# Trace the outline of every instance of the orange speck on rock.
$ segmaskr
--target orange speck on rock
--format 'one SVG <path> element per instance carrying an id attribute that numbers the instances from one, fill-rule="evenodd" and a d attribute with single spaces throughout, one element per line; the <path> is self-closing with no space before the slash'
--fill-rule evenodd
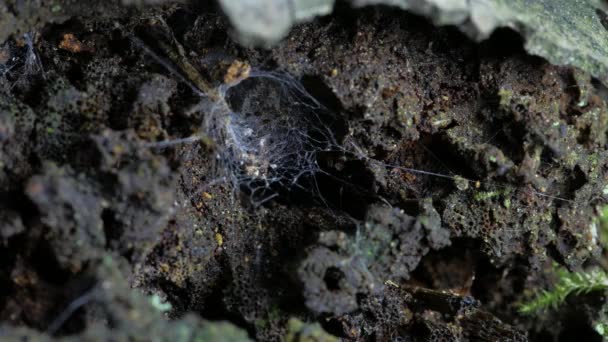
<path id="1" fill-rule="evenodd" d="M 73 53 L 88 52 L 91 50 L 87 47 L 71 33 L 67 33 L 63 35 L 63 38 L 59 45 L 59 48 Z"/>
<path id="2" fill-rule="evenodd" d="M 26 191 L 27 193 L 31 195 L 35 195 L 40 193 L 42 192 L 44 187 L 43 186 L 40 182 L 32 182 L 27 186 Z"/>
<path id="3" fill-rule="evenodd" d="M 416 175 L 408 172 L 403 172 L 401 175 L 401 177 L 404 181 L 409 182 L 413 182 L 417 179 Z"/>
<path id="4" fill-rule="evenodd" d="M 224 77 L 224 83 L 228 85 L 235 84 L 249 77 L 251 69 L 251 66 L 246 62 L 236 60 L 229 66 Z"/>
<path id="5" fill-rule="evenodd" d="M 162 263 L 158 266 L 160 266 L 160 270 L 165 273 L 168 273 L 170 270 L 170 266 L 166 263 Z"/>

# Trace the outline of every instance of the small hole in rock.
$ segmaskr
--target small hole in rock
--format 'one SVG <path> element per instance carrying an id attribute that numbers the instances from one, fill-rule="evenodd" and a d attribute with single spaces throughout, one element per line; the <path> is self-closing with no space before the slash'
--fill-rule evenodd
<path id="1" fill-rule="evenodd" d="M 330 267 L 325 271 L 324 281 L 326 285 L 329 290 L 334 291 L 340 290 L 340 284 L 341 280 L 345 277 L 344 273 L 339 269 L 335 267 Z"/>

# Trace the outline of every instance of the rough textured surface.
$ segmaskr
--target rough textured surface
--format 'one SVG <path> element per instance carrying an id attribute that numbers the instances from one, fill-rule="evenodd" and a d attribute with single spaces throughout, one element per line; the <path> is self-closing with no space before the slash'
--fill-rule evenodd
<path id="1" fill-rule="evenodd" d="M 218 340 L 233 342 L 243 342 L 250 341 L 245 332 L 226 322 L 204 322 L 192 315 L 188 315 L 180 319 L 168 322 L 162 312 L 167 310 L 159 304 L 159 298 L 154 296 L 147 297 L 130 289 L 121 272 L 120 267 L 110 255 L 105 255 L 94 268 L 95 271 L 84 272 L 79 280 L 80 284 L 72 290 L 84 292 L 83 294 L 73 299 L 49 326 L 47 331 L 52 334 L 65 323 L 68 317 L 83 306 L 88 306 L 87 314 L 83 317 L 88 327 L 87 331 L 59 339 L 64 341 L 135 340 L 176 341 L 207 341 Z M 0 326 L 0 338 L 7 341 L 19 340 L 46 341 L 54 340 L 49 337 L 30 329 L 21 328 L 13 329 L 6 326 Z"/>
<path id="2" fill-rule="evenodd" d="M 245 48 L 231 37 L 231 25 L 219 7 L 198 3 L 139 1 L 126 6 L 83 2 L 59 21 L 48 10 L 52 2 L 30 2 L 31 10 L 41 17 L 33 25 L 17 12 L 11 12 L 18 25 L 1 27 L 8 38 L 0 50 L 0 337 L 50 339 L 153 339 L 174 341 L 221 338 L 301 341 L 335 337 L 355 341 L 501 340 L 516 341 L 599 337 L 590 326 L 601 309 L 595 296 L 572 301 L 565 309 L 530 319 L 517 313 L 517 303 L 528 298 L 531 290 L 552 285 L 552 261 L 576 270 L 601 260 L 603 232 L 597 228 L 598 207 L 607 200 L 608 165 L 606 88 L 581 69 L 556 65 L 526 53 L 520 35 L 502 30 L 483 43 L 475 42 L 454 28 L 436 27 L 424 18 L 382 6 L 357 9 L 342 5 L 330 16 L 297 26 L 271 49 Z M 275 77 L 289 89 L 298 86 L 311 96 L 308 101 L 333 114 L 332 121 L 318 121 L 334 140 L 328 148 L 311 150 L 316 172 L 289 185 L 271 188 L 278 195 L 259 205 L 237 184 L 223 180 L 217 150 L 224 141 L 211 139 L 205 122 L 212 114 L 208 101 L 201 101 L 202 83 L 221 88 L 236 75 L 257 83 L 261 74 Z M 249 112 L 261 122 L 294 114 L 282 107 L 287 101 L 273 101 L 277 113 Z M 257 87 L 242 87 L 236 99 L 264 101 L 264 93 L 252 95 Z M 314 141 L 320 136 L 294 128 L 290 133 Z M 259 145 L 284 143 L 269 131 Z M 167 140 L 194 137 L 185 144 L 170 145 Z M 251 65 L 249 76 L 234 71 L 238 66 Z M 235 124 L 239 121 L 216 120 L 218 124 Z M 73 2 L 56 1 L 65 9 Z M 171 45 L 158 38 L 176 38 Z"/>
<path id="3" fill-rule="evenodd" d="M 350 0 L 351 6 L 387 5 L 410 11 L 427 17 L 439 25 L 456 25 L 471 38 L 477 40 L 487 39 L 496 29 L 508 27 L 521 33 L 525 38 L 527 52 L 543 57 L 555 64 L 572 65 L 582 69 L 603 80 L 608 82 L 608 16 L 605 5 L 599 0 L 519 0 L 515 1 L 501 0 L 425 0 L 421 1 L 405 0 Z M 291 7 L 281 1 L 249 0 L 246 6 L 242 6 L 240 1 L 222 0 L 223 6 L 243 40 L 248 42 L 274 43 L 285 36 L 291 27 L 303 20 L 308 20 L 314 16 L 328 14 L 334 4 L 334 0 L 294 1 Z"/>

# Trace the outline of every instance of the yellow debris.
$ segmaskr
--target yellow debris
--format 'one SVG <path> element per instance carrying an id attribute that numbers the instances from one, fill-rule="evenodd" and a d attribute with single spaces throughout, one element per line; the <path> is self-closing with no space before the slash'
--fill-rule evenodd
<path id="1" fill-rule="evenodd" d="M 220 245 L 220 248 L 223 244 L 223 237 L 220 233 L 216 233 L 215 236 L 216 241 L 219 247 Z"/>
<path id="2" fill-rule="evenodd" d="M 394 282 L 391 280 L 386 280 L 385 283 L 385 285 L 389 285 L 395 287 L 395 288 L 399 288 L 399 285 Z"/>
<path id="3" fill-rule="evenodd" d="M 228 85 L 232 85 L 237 83 L 249 77 L 251 70 L 251 66 L 246 62 L 235 60 L 229 67 L 224 77 L 224 83 Z"/>

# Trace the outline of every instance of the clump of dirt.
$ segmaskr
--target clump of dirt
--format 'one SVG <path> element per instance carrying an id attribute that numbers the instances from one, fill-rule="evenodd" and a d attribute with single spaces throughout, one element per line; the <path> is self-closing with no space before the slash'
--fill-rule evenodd
<path id="1" fill-rule="evenodd" d="M 1 337 L 190 340 L 205 338 L 276 340 L 330 339 L 329 335 L 349 340 L 522 340 L 565 336 L 590 320 L 568 321 L 569 312 L 559 314 L 561 324 L 520 317 L 515 306 L 534 288 L 550 283 L 553 260 L 576 270 L 600 255 L 600 234 L 595 227 L 596 205 L 606 201 L 608 112 L 601 84 L 577 69 L 554 65 L 526 54 L 516 33 L 501 30 L 485 43 L 474 43 L 453 28 L 438 28 L 416 16 L 381 7 L 356 10 L 341 8 L 333 15 L 297 27 L 273 49 L 244 48 L 232 40 L 228 23 L 215 6 L 180 3 L 137 7 L 89 2 L 57 1 L 62 11 L 45 2 L 5 12 L 18 26 L 3 29 L 0 38 L 11 36 L 0 49 L 0 96 L 0 332 Z M 313 128 L 331 131 L 331 145 L 311 133 L 305 137 L 315 151 L 305 151 L 311 177 L 275 187 L 276 196 L 260 205 L 234 183 L 218 177 L 218 148 L 224 141 L 214 141 L 201 132 L 209 108 L 201 84 L 221 85 L 234 62 L 261 70 L 288 73 L 307 96 L 333 116 L 331 124 L 318 120 Z M 149 37 L 161 28 L 176 41 L 173 52 Z M 259 127 L 276 128 L 280 123 L 252 110 L 247 120 L 268 120 Z M 579 302 L 572 310 L 590 316 L 602 308 Z M 202 136 L 185 144 L 161 144 L 176 139 Z M 248 136 L 263 139 L 266 132 L 250 132 Z M 238 103 L 237 86 L 229 96 Z M 189 62 L 174 63 L 178 54 Z M 253 140 L 247 150 L 257 154 Z"/>

